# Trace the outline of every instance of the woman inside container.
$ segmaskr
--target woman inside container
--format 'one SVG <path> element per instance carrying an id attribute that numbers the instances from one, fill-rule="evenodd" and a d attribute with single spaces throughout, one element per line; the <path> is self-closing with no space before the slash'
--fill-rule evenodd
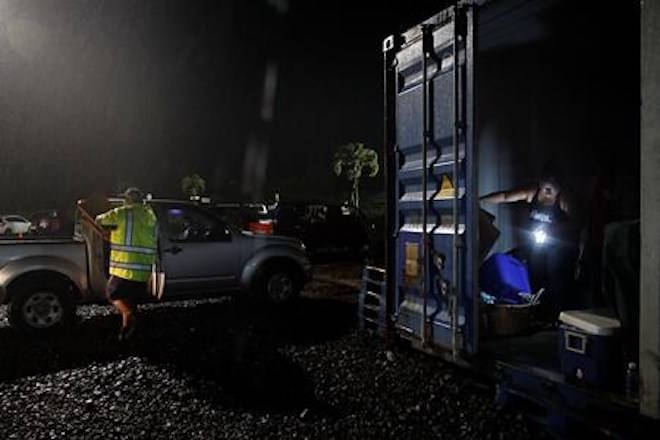
<path id="1" fill-rule="evenodd" d="M 561 310 L 576 308 L 578 301 L 575 301 L 573 283 L 578 252 L 578 230 L 568 198 L 562 191 L 562 181 L 560 171 L 552 165 L 546 165 L 536 186 L 492 193 L 479 198 L 483 202 L 499 204 L 504 203 L 526 202 L 529 206 L 529 214 L 524 234 L 524 242 L 517 255 L 527 263 L 532 288 L 536 293 L 541 289 L 546 289 L 541 298 L 541 307 L 539 307 L 539 317 L 544 320 L 554 321 Z"/>

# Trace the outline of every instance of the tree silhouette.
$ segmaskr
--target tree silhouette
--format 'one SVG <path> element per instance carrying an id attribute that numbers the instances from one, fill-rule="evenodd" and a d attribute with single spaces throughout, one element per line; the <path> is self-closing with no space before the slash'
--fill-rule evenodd
<path id="1" fill-rule="evenodd" d="M 206 188 L 206 184 L 205 180 L 199 174 L 195 173 L 182 178 L 181 187 L 184 194 L 189 197 L 200 196 L 205 192 Z"/>
<path id="2" fill-rule="evenodd" d="M 370 148 L 365 147 L 363 143 L 357 142 L 353 142 L 339 147 L 334 156 L 333 169 L 337 176 L 344 174 L 351 184 L 351 202 L 354 207 L 359 208 L 359 188 L 360 180 L 364 173 L 364 171 L 368 171 L 367 175 L 370 177 L 375 177 L 379 171 L 378 155 L 376 151 Z"/>

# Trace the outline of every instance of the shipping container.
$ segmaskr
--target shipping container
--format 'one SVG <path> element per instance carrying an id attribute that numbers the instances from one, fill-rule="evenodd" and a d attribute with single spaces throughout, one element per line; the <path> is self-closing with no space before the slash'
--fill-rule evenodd
<path id="1" fill-rule="evenodd" d="M 412 28 L 383 40 L 386 179 L 388 198 L 385 314 L 380 327 L 415 347 L 462 365 L 494 373 L 498 381 L 498 397 L 503 401 L 520 398 L 547 411 L 547 420 L 578 421 L 584 425 L 594 418 L 600 431 L 616 427 L 616 414 L 638 415 L 640 404 L 635 392 L 624 393 L 625 372 L 614 371 L 615 383 L 605 388 L 589 383 L 562 370 L 563 341 L 574 360 L 576 333 L 554 325 L 530 330 L 521 335 L 497 338 L 484 321 L 488 308 L 482 303 L 478 272 L 487 254 L 515 250 L 525 241 L 527 206 L 514 205 L 486 205 L 478 200 L 485 194 L 534 184 L 547 163 L 556 163 L 564 175 L 562 187 L 573 201 L 574 224 L 580 226 L 583 234 L 595 223 L 594 194 L 600 183 L 619 193 L 616 219 L 639 219 L 640 179 L 640 3 L 625 2 L 610 6 L 564 0 L 495 0 L 457 3 Z M 569 287 L 576 310 L 603 305 L 593 278 Z M 527 319 L 519 309 L 509 319 Z M 499 234 L 489 230 L 491 214 Z"/>

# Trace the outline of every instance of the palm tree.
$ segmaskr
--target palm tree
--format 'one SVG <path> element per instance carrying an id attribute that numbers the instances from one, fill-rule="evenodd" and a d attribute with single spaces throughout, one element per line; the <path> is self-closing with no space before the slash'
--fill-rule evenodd
<path id="1" fill-rule="evenodd" d="M 340 146 L 334 156 L 333 167 L 335 173 L 338 177 L 343 173 L 351 184 L 351 202 L 354 207 L 359 208 L 359 184 L 364 170 L 368 170 L 368 177 L 375 177 L 379 171 L 378 155 L 376 151 L 370 148 L 365 147 L 363 143 L 357 142 L 352 142 L 346 145 Z"/>
<path id="2" fill-rule="evenodd" d="M 190 175 L 186 176 L 182 179 L 181 185 L 183 193 L 189 197 L 200 196 L 205 192 L 206 188 L 206 182 L 199 174 L 195 173 Z"/>

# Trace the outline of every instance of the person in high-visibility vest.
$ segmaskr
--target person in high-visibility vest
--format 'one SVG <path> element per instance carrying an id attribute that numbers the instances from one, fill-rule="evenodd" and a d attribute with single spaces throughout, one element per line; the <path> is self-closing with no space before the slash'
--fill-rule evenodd
<path id="1" fill-rule="evenodd" d="M 96 222 L 104 227 L 111 228 L 110 237 L 110 255 L 109 270 L 110 276 L 106 290 L 106 295 L 122 316 L 122 325 L 119 335 L 119 340 L 125 340 L 130 338 L 134 332 L 136 320 L 135 313 L 135 303 L 137 299 L 145 294 L 147 290 L 147 284 L 152 272 L 152 266 L 156 263 L 157 253 L 158 226 L 156 216 L 150 206 L 143 202 L 143 193 L 138 188 L 129 188 L 124 194 L 124 205 L 97 216 Z"/>

